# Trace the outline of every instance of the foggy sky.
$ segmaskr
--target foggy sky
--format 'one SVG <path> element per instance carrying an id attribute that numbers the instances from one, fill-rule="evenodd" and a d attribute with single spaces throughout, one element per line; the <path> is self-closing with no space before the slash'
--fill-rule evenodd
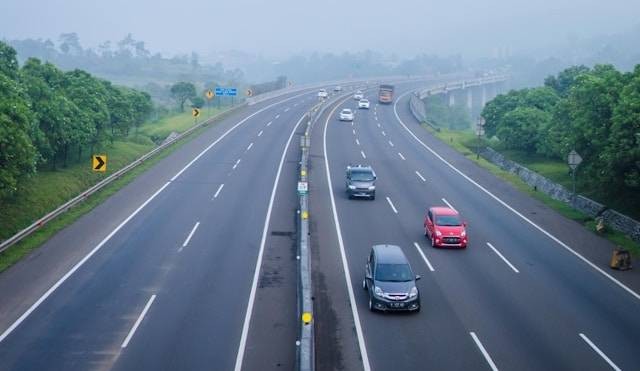
<path id="1" fill-rule="evenodd" d="M 489 55 L 495 47 L 508 47 L 514 51 L 539 47 L 562 40 L 620 32 L 640 23 L 640 0 L 388 0 L 315 0 L 202 0 L 180 1 L 152 0 L 0 0 L 0 39 L 49 38 L 56 42 L 60 33 L 77 32 L 83 45 L 94 47 L 106 40 L 118 41 L 131 32 L 135 39 L 144 41 L 151 51 L 172 54 L 196 51 L 203 54 L 231 49 L 282 57 L 301 52 L 319 51 L 324 52 L 360 51 L 366 49 L 407 56 L 425 53 L 476 55 Z"/>

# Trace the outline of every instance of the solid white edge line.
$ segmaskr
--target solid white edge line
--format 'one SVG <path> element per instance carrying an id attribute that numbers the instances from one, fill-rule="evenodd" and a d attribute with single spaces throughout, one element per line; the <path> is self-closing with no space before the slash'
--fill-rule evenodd
<path id="1" fill-rule="evenodd" d="M 506 208 L 515 214 L 552 240 L 581 260 L 595 270 L 626 291 L 640 301 L 640 295 L 593 263 L 556 237 L 519 212 L 488 190 L 465 174 L 450 163 L 418 138 L 404 123 L 400 118 L 397 112 L 397 102 L 404 96 L 412 92 L 411 91 L 400 95 L 394 104 L 394 113 L 398 121 L 409 134 L 420 144 L 437 158 L 465 179 Z"/>
<path id="2" fill-rule="evenodd" d="M 254 143 L 252 141 L 248 146 L 246 150 L 247 151 L 248 151 L 252 148 Z"/>
<path id="3" fill-rule="evenodd" d="M 406 160 L 404 156 L 403 157 L 402 153 L 398 152 L 399 157 L 403 160 Z"/>
<path id="4" fill-rule="evenodd" d="M 186 247 L 190 241 L 190 240 L 199 226 L 200 224 L 200 222 L 196 222 L 196 223 L 187 237 L 184 242 L 182 246 L 182 247 Z"/>
<path id="5" fill-rule="evenodd" d="M 224 186 L 224 184 L 221 184 L 215 193 L 213 197 L 214 199 L 218 197 L 219 193 L 220 193 Z"/>
<path id="6" fill-rule="evenodd" d="M 579 333 L 579 336 L 601 357 L 615 370 L 617 371 L 621 371 L 621 369 L 603 352 L 585 335 L 583 333 Z"/>
<path id="7" fill-rule="evenodd" d="M 489 354 L 484 347 L 477 336 L 476 336 L 475 332 L 470 332 L 470 334 L 477 346 L 479 348 L 485 359 L 493 371 L 499 371 Z"/>
<path id="8" fill-rule="evenodd" d="M 327 131 L 329 119 L 340 105 L 336 106 L 327 117 L 324 127 L 323 136 L 323 147 L 325 164 L 325 168 L 331 203 L 334 222 L 338 239 L 338 243 L 350 302 L 353 317 L 364 371 L 370 371 L 371 367 L 369 361 L 362 329 L 355 299 L 354 292 L 351 282 L 351 276 L 347 260 L 336 206 L 332 186 L 327 148 Z M 343 104 L 348 98 L 342 101 Z"/>
<path id="9" fill-rule="evenodd" d="M 386 197 L 386 199 L 390 206 L 394 212 L 394 213 L 398 214 L 398 212 L 394 205 L 389 197 Z"/>
<path id="10" fill-rule="evenodd" d="M 515 273 L 519 273 L 519 270 L 517 269 L 494 247 L 491 243 L 487 242 L 485 243 L 505 262 Z"/>
<path id="11" fill-rule="evenodd" d="M 126 348 L 129 342 L 135 333 L 140 324 L 146 315 L 150 307 L 154 301 L 156 297 L 156 294 L 153 294 L 148 301 L 145 306 L 143 310 L 132 327 L 127 336 L 124 340 L 121 346 L 121 348 Z"/>
<path id="12" fill-rule="evenodd" d="M 92 250 L 81 260 L 77 263 L 48 290 L 26 311 L 8 328 L 0 336 L 0 343 L 17 327 L 43 302 L 78 269 L 99 250 L 103 247 L 106 242 L 114 235 L 128 222 L 136 215 L 150 202 L 171 183 L 167 182 L 151 196 L 122 222 L 111 232 Z"/>
<path id="13" fill-rule="evenodd" d="M 426 182 L 426 179 L 417 171 L 415 171 L 416 175 L 424 182 Z"/>
<path id="14" fill-rule="evenodd" d="M 310 92 L 305 92 L 268 105 L 260 109 L 243 119 L 226 131 L 215 141 L 207 147 L 191 161 L 185 166 L 151 196 L 112 231 L 81 260 L 77 263 L 51 287 L 30 307 L 0 335 L 0 343 L 8 336 L 43 302 L 78 269 L 98 251 L 102 248 L 107 241 L 114 235 L 152 200 L 168 186 L 173 181 L 205 153 L 236 128 L 256 115 L 270 108 L 288 101 L 302 96 Z"/>
<path id="15" fill-rule="evenodd" d="M 292 130 L 284 148 L 273 185 L 272 191 L 265 220 L 255 269 L 250 293 L 248 301 L 239 345 L 234 370 L 241 371 L 245 351 L 248 332 L 252 315 L 255 298 L 263 256 L 270 220 L 272 210 L 276 193 L 277 193 L 278 184 L 282 169 L 288 149 L 294 135 L 301 122 L 302 122 L 306 115 L 303 115 Z"/>
<path id="16" fill-rule="evenodd" d="M 364 152 L 362 151 L 360 151 L 361 154 L 364 159 L 366 159 L 366 156 Z"/>
<path id="17" fill-rule="evenodd" d="M 455 211 L 458 211 L 444 198 L 442 198 L 442 201 L 450 208 Z"/>
<path id="18" fill-rule="evenodd" d="M 422 257 L 424 261 L 428 267 L 431 272 L 434 272 L 435 270 L 420 247 L 420 245 L 416 242 L 414 242 L 414 245 Z"/>

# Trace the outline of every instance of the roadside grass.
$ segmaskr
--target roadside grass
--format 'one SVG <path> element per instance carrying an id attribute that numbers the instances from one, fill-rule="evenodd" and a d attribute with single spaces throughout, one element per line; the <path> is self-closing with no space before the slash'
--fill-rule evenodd
<path id="1" fill-rule="evenodd" d="M 40 171 L 26 182 L 25 190 L 12 199 L 1 204 L 0 223 L 0 241 L 8 238 L 65 202 L 81 193 L 105 177 L 132 162 L 155 147 L 154 142 L 142 132 L 157 123 L 148 122 L 142 125 L 138 134 L 134 134 L 125 140 L 116 141 L 95 152 L 108 154 L 107 173 L 92 172 L 89 160 L 52 171 Z M 145 162 L 60 216 L 48 223 L 40 229 L 0 254 L 0 273 L 46 241 L 56 233 L 88 212 L 133 180 L 140 174 L 174 151 L 196 135 L 208 128 L 204 126 Z M 194 125 L 193 117 L 189 114 L 179 114 L 157 122 L 162 122 L 163 128 L 155 133 L 168 130 L 167 135 L 172 131 L 183 131 Z M 202 117 L 197 122 L 201 122 L 210 116 Z M 212 116 L 221 112 L 212 110 Z"/>
<path id="2" fill-rule="evenodd" d="M 595 221 L 589 216 L 575 209 L 565 203 L 554 199 L 542 193 L 535 190 L 515 175 L 501 169 L 496 165 L 482 158 L 476 159 L 475 150 L 477 143 L 477 138 L 471 130 L 465 131 L 458 131 L 441 128 L 438 132 L 426 124 L 421 125 L 433 135 L 442 141 L 448 144 L 466 157 L 475 162 L 495 175 L 509 182 L 521 191 L 535 198 L 564 216 L 581 224 L 590 231 L 606 238 L 613 243 L 628 250 L 635 256 L 640 256 L 640 245 L 624 234 L 607 227 L 602 234 L 596 232 Z M 535 157 L 522 161 L 523 155 L 516 153 L 511 153 L 506 157 L 527 167 L 554 181 L 559 182 L 567 187 L 571 187 L 571 178 L 566 173 L 566 165 Z M 485 140 L 484 144 L 492 145 Z M 563 184 L 568 181 L 568 185 Z"/>
<path id="3" fill-rule="evenodd" d="M 150 138 L 155 141 L 160 141 L 167 137 L 172 132 L 182 132 L 195 125 L 195 120 L 190 110 L 189 111 L 162 118 L 154 122 L 147 123 L 141 126 L 138 132 L 138 135 L 142 135 Z M 201 109 L 201 114 L 197 119 L 199 123 L 220 112 L 224 109 L 219 109 L 211 106 L 209 114 L 209 109 L 205 108 Z"/>

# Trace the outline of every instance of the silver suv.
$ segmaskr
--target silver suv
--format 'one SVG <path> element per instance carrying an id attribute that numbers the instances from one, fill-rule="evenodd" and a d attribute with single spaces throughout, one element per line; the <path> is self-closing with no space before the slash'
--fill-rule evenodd
<path id="1" fill-rule="evenodd" d="M 375 198 L 375 188 L 376 175 L 371 166 L 360 165 L 350 166 L 347 167 L 346 174 L 346 191 L 349 198 L 360 197 L 365 197 L 374 200 Z"/>

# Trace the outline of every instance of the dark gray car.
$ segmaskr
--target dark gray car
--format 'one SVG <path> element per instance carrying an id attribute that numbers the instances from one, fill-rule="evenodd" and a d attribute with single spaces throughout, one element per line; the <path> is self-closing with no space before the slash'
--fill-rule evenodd
<path id="1" fill-rule="evenodd" d="M 368 291 L 369 297 L 369 310 L 374 311 L 420 311 L 420 296 L 415 282 L 421 277 L 414 274 L 406 257 L 399 246 L 391 245 L 373 245 L 365 267 L 365 277 L 363 281 L 363 289 Z"/>
<path id="2" fill-rule="evenodd" d="M 357 165 L 355 166 L 348 166 L 346 173 L 346 191 L 349 197 L 349 198 L 360 197 L 369 198 L 373 200 L 375 199 L 375 188 L 376 175 L 371 166 Z"/>

